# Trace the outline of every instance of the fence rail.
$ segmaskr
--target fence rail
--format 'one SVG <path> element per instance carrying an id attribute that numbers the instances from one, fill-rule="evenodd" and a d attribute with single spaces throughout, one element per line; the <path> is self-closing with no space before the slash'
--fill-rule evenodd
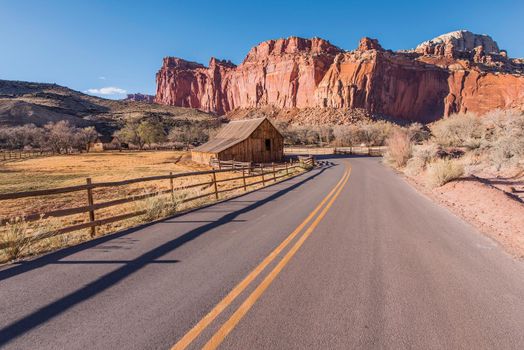
<path id="1" fill-rule="evenodd" d="M 10 160 L 23 159 L 39 157 L 50 156 L 56 155 L 56 153 L 52 151 L 48 150 L 29 150 L 25 151 L 17 150 L 10 151 L 6 150 L 0 150 L 0 161 L 6 161 Z"/>
<path id="2" fill-rule="evenodd" d="M 356 146 L 352 147 L 340 147 L 334 149 L 334 154 L 351 155 L 360 155 L 379 156 L 383 155 L 387 148 L 388 147 L 382 146 L 374 146 L 370 147 L 364 146 Z"/>
<path id="3" fill-rule="evenodd" d="M 246 167 L 253 167 L 253 164 L 250 162 L 243 162 L 231 160 L 226 161 L 222 160 L 219 160 L 213 157 L 210 161 L 210 165 L 212 168 L 221 170 L 224 169 L 240 169 Z"/>
<path id="4" fill-rule="evenodd" d="M 314 157 L 310 156 L 298 156 L 298 158 L 299 162 L 307 166 L 313 167 L 315 165 L 315 161 Z"/>
<path id="5" fill-rule="evenodd" d="M 41 150 L 37 149 L 33 150 L 10 150 L 0 149 L 0 162 L 5 161 L 34 158 L 41 157 L 64 156 L 92 154 L 109 153 L 136 152 L 155 152 L 178 151 L 183 151 L 183 148 L 175 147 L 156 147 L 154 148 L 145 148 L 141 149 L 135 148 L 126 148 L 120 149 L 99 151 L 91 150 L 89 152 L 85 151 L 73 150 L 58 152 L 50 150 Z"/>
<path id="6" fill-rule="evenodd" d="M 34 213 L 24 216 L 23 220 L 28 222 L 53 217 L 64 217 L 77 214 L 87 213 L 87 222 L 61 228 L 53 231 L 40 234 L 31 239 L 35 241 L 74 231 L 90 228 L 92 237 L 96 236 L 96 227 L 110 223 L 124 220 L 144 214 L 143 210 L 136 211 L 102 219 L 97 219 L 97 210 L 137 201 L 161 195 L 171 194 L 173 202 L 176 192 L 192 188 L 201 187 L 201 192 L 212 188 L 211 192 L 199 194 L 188 198 L 184 198 L 179 202 L 184 203 L 207 197 L 214 196 L 215 200 L 219 200 L 221 194 L 240 189 L 247 191 L 249 187 L 276 181 L 291 174 L 295 169 L 303 167 L 303 164 L 315 164 L 311 156 L 306 160 L 293 161 L 289 163 L 254 166 L 232 167 L 228 169 L 224 169 L 182 173 L 138 178 L 120 181 L 108 182 L 92 182 L 91 178 L 86 178 L 86 184 L 59 188 L 0 194 L 0 206 L 2 201 L 32 197 L 38 197 L 82 191 L 86 191 L 87 205 L 38 213 Z M 104 202 L 96 202 L 93 190 L 103 188 L 114 188 L 125 185 L 163 180 L 169 182 L 169 189 L 111 200 Z M 200 175 L 208 175 L 212 178 L 206 181 L 179 187 L 174 186 L 174 179 L 195 177 Z M 217 174 L 234 172 L 240 175 L 232 178 L 217 179 Z M 238 180 L 242 180 L 241 185 L 230 188 L 221 188 L 223 184 Z M 0 219 L 0 227 L 13 222 L 16 218 Z M 0 243 L 0 250 L 10 246 L 9 242 Z M 254 182 L 247 182 L 248 179 L 257 178 L 261 179 Z"/>
<path id="7" fill-rule="evenodd" d="M 382 156 L 386 149 L 386 146 L 350 146 L 346 147 L 284 147 L 284 154 L 295 155 L 327 155 L 336 154 L 359 155 Z"/>

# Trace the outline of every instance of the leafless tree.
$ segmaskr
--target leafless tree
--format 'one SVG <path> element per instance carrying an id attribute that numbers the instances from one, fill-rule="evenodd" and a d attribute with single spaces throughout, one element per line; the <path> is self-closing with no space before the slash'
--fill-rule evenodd
<path id="1" fill-rule="evenodd" d="M 74 135 L 74 147 L 79 150 L 85 150 L 86 152 L 90 152 L 90 144 L 96 141 L 99 135 L 94 127 L 85 127 L 87 128 L 77 129 Z"/>

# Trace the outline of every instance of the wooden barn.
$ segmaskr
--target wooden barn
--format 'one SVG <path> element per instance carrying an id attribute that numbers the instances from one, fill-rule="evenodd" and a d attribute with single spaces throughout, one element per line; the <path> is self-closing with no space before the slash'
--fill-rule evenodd
<path id="1" fill-rule="evenodd" d="M 255 119 L 251 119 L 232 121 L 222 128 L 216 136 L 208 142 L 192 150 L 192 159 L 196 162 L 205 164 L 209 164 L 212 158 L 225 161 L 230 160 L 261 163 L 278 162 L 283 159 L 283 147 L 284 143 L 282 134 L 276 128 L 267 118 L 259 118 Z"/>
<path id="2" fill-rule="evenodd" d="M 95 141 L 90 143 L 89 146 L 89 150 L 95 152 L 101 152 L 107 150 L 121 150 L 123 147 L 123 145 L 118 138 L 119 137 L 103 136 L 99 136 Z"/>

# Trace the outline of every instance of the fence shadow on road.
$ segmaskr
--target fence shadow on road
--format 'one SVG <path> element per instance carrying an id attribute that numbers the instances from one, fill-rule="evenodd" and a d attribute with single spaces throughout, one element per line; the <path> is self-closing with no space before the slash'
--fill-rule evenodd
<path id="1" fill-rule="evenodd" d="M 106 274 L 87 284 L 81 288 L 67 295 L 0 329 L 0 347 L 30 330 L 57 316 L 72 307 L 95 296 L 151 263 L 156 263 L 161 257 L 213 229 L 231 222 L 240 215 L 246 213 L 274 200 L 320 176 L 324 171 L 334 165 L 322 166 L 317 172 L 303 174 L 307 177 L 282 189 L 271 194 L 266 198 L 250 204 L 247 200 L 247 206 L 227 214 L 215 221 L 207 223 L 189 231 L 174 239 L 163 244 L 128 262 L 123 261 L 124 265 L 111 272 Z M 60 260 L 70 255 L 96 246 L 114 239 L 128 235 L 144 228 L 158 223 L 143 225 L 139 227 L 86 242 L 77 246 L 64 249 L 27 262 L 23 262 L 16 266 L 0 271 L 0 281 L 49 264 L 61 264 Z M 163 221 L 173 219 L 169 218 Z"/>

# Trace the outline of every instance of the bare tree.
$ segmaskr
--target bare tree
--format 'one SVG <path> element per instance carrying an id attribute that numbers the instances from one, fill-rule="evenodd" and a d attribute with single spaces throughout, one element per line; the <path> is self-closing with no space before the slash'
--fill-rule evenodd
<path id="1" fill-rule="evenodd" d="M 59 153 L 64 152 L 68 153 L 71 149 L 74 143 L 74 135 L 77 129 L 71 126 L 68 121 L 62 121 L 64 120 L 54 123 L 49 123 L 44 126 L 46 133 L 46 142 L 47 146 L 51 148 L 54 152 Z"/>
<path id="2" fill-rule="evenodd" d="M 137 133 L 141 140 L 151 148 L 151 145 L 161 143 L 166 141 L 166 135 L 164 129 L 161 123 L 150 120 L 146 121 L 143 121 L 139 124 L 137 129 Z"/>
<path id="3" fill-rule="evenodd" d="M 96 141 L 99 135 L 94 127 L 85 127 L 87 128 L 78 129 L 74 135 L 74 142 L 75 148 L 89 152 L 90 150 L 90 144 Z"/>

